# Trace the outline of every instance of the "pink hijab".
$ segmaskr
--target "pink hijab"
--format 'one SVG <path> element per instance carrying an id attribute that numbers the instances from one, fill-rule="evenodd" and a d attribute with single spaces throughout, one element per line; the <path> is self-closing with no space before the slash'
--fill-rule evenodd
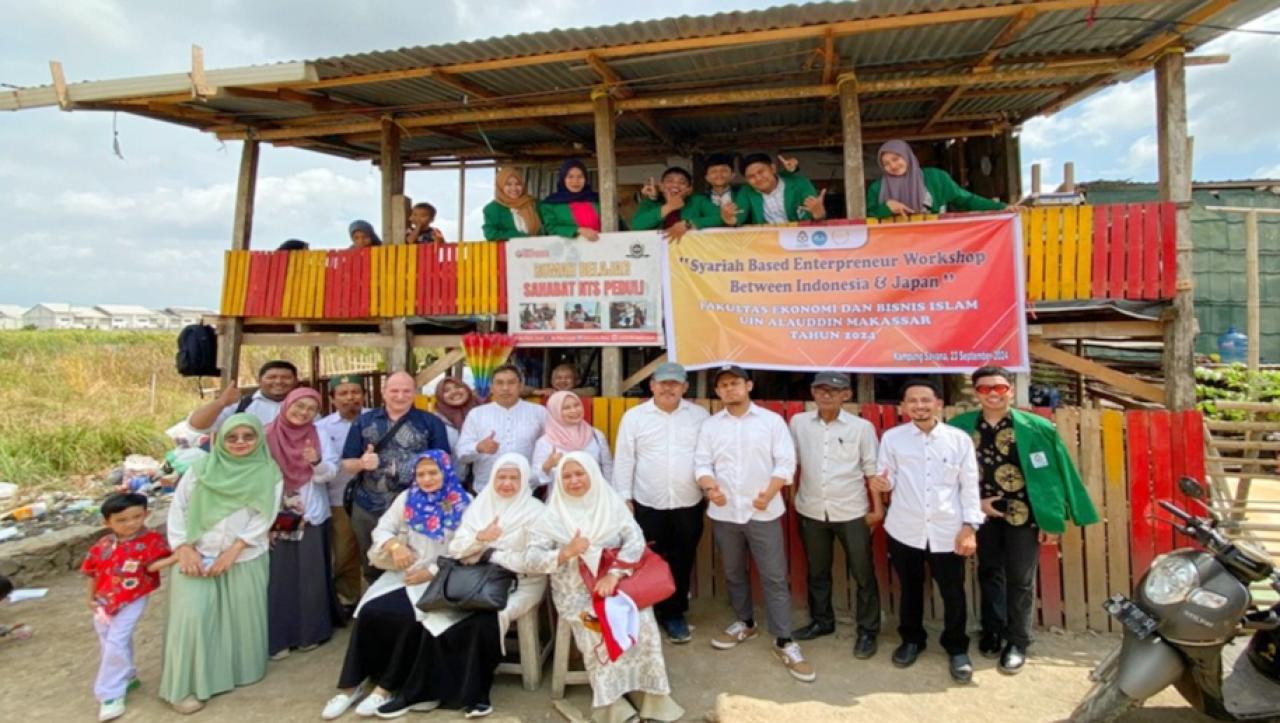
<path id="1" fill-rule="evenodd" d="M 548 414 L 543 437 L 556 449 L 562 452 L 570 452 L 584 449 L 593 437 L 593 428 L 583 420 L 571 425 L 564 421 L 562 410 L 564 402 L 571 396 L 577 396 L 571 391 L 557 391 L 550 396 L 545 404 Z"/>
<path id="2" fill-rule="evenodd" d="M 291 423 L 287 418 L 287 410 L 295 403 L 304 398 L 311 398 L 319 405 L 322 399 L 317 391 L 306 387 L 298 387 L 289 393 L 281 404 L 278 417 L 265 427 L 266 442 L 271 455 L 283 473 L 285 495 L 291 495 L 312 479 L 314 469 L 303 457 L 303 451 L 309 443 L 318 453 L 321 448 L 319 437 L 314 422 L 301 426 Z"/>

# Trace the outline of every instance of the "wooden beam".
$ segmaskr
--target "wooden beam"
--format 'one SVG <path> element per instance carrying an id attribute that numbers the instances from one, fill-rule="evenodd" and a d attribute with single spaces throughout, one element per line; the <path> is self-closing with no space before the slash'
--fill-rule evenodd
<path id="1" fill-rule="evenodd" d="M 1139 381 L 1130 376 L 1058 348 L 1041 339 L 1031 338 L 1028 342 L 1028 349 L 1031 355 L 1070 370 L 1105 383 L 1134 396 L 1150 401 L 1159 402 L 1164 399 L 1164 390 L 1157 386 Z"/>
<path id="2" fill-rule="evenodd" d="M 441 357 L 417 373 L 414 378 L 419 386 L 425 385 L 437 376 L 445 372 L 454 365 L 465 360 L 465 351 L 461 348 L 452 348 Z"/>
<path id="3" fill-rule="evenodd" d="M 605 85 L 614 97 L 621 100 L 629 99 L 635 96 L 634 90 L 627 86 L 625 80 L 613 69 L 597 56 L 590 53 L 585 60 L 587 64 Z M 669 147 L 675 147 L 676 143 L 673 137 L 660 126 L 653 114 L 647 111 L 637 111 L 633 115 L 660 141 Z"/>
<path id="4" fill-rule="evenodd" d="M 1176 273 L 1175 294 L 1170 310 L 1172 322 L 1167 325 L 1162 362 L 1166 378 L 1166 406 L 1175 410 L 1194 409 L 1197 400 L 1194 375 L 1194 348 L 1197 325 L 1193 300 L 1193 244 L 1190 214 L 1192 195 L 1191 147 L 1188 129 L 1184 55 L 1180 52 L 1164 54 L 1156 63 L 1155 87 L 1156 91 L 1158 182 L 1160 200 L 1175 202 L 1175 225 Z"/>
<path id="5" fill-rule="evenodd" d="M 394 209 L 395 197 L 404 194 L 404 171 L 402 163 L 400 127 L 394 118 L 387 116 L 380 120 L 381 129 L 380 156 L 381 179 L 382 239 L 385 244 L 398 244 L 404 242 L 404 228 L 396 229 Z"/>
<path id="6" fill-rule="evenodd" d="M 1015 16 L 1009 20 L 988 46 L 988 50 L 984 54 L 974 65 L 971 70 L 973 74 L 988 72 L 1005 46 L 1026 28 L 1036 16 L 1038 12 L 1035 7 L 1028 7 L 1023 9 Z M 966 86 L 956 86 L 939 101 L 924 124 L 923 130 L 928 130 L 940 121 L 964 93 Z"/>
<path id="7" fill-rule="evenodd" d="M 391 346 L 392 338 L 375 333 L 310 332 L 298 333 L 251 333 L 244 334 L 242 344 L 248 346 L 305 347 L 343 348 L 364 348 L 385 349 Z"/>
<path id="8" fill-rule="evenodd" d="M 1158 320 L 1126 320 L 1122 321 L 1094 321 L 1033 324 L 1028 326 L 1028 336 L 1047 340 L 1068 339 L 1105 339 L 1109 338 L 1142 339 L 1161 338 L 1163 334 L 1163 323 Z"/>
<path id="9" fill-rule="evenodd" d="M 599 198 L 602 232 L 616 231 L 619 227 L 618 212 L 617 167 L 615 149 L 616 123 L 615 104 L 606 87 L 598 87 L 592 91 L 592 102 L 594 114 L 595 146 L 599 185 Z M 621 396 L 622 368 L 621 349 L 615 346 L 601 348 L 601 394 L 607 397 Z"/>
<path id="10" fill-rule="evenodd" d="M 1177 26 L 1186 25 L 1188 30 L 1193 26 L 1207 21 L 1220 12 L 1235 4 L 1237 0 L 1210 0 L 1200 4 L 1197 8 L 1178 19 L 1175 24 L 1175 30 L 1162 32 L 1149 39 L 1133 50 L 1126 53 L 1123 59 L 1128 60 L 1151 59 L 1166 49 L 1182 42 L 1185 31 Z"/>
<path id="11" fill-rule="evenodd" d="M 664 353 L 657 358 L 653 360 L 621 382 L 621 393 L 625 393 L 631 389 L 644 381 L 656 371 L 657 367 L 668 361 L 668 355 Z"/>
<path id="12" fill-rule="evenodd" d="M 822 51 L 823 61 L 822 84 L 827 85 L 832 84 L 836 79 L 836 74 L 839 67 L 839 60 L 835 50 L 834 44 L 835 34 L 829 29 L 823 36 L 823 42 Z"/>
<path id="13" fill-rule="evenodd" d="M 231 250 L 247 250 L 250 246 L 256 189 L 256 183 L 260 149 L 258 140 L 246 140 L 243 144 L 237 184 L 237 190 L 235 200 L 231 246 Z"/>
<path id="14" fill-rule="evenodd" d="M 850 219 L 862 219 L 866 217 L 865 176 L 863 165 L 863 139 L 858 90 L 858 83 L 855 73 L 847 72 L 840 75 L 837 83 L 842 129 L 843 179 L 845 190 L 846 217 Z"/>
<path id="15" fill-rule="evenodd" d="M 51 60 L 49 63 L 53 87 L 54 87 L 58 106 L 62 111 L 70 111 L 73 107 L 69 97 L 62 64 L 56 60 Z"/>
<path id="16" fill-rule="evenodd" d="M 194 44 L 191 47 L 191 59 L 192 63 L 190 75 L 191 81 L 191 98 L 200 99 L 211 97 L 216 89 L 209 85 L 205 74 L 203 50 L 201 46 Z"/>

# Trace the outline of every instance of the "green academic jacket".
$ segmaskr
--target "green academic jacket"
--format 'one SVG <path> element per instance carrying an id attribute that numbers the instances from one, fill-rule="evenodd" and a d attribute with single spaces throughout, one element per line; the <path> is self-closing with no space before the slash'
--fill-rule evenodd
<path id="1" fill-rule="evenodd" d="M 1004 203 L 973 194 L 957 184 L 947 172 L 937 168 L 927 167 L 921 169 L 925 185 L 933 200 L 932 205 L 926 209 L 914 209 L 920 213 L 941 213 L 949 211 L 983 211 L 1002 210 L 1007 207 Z M 871 218 L 887 218 L 894 215 L 885 204 L 880 203 L 879 198 L 881 180 L 878 179 L 870 184 L 867 193 L 867 216 Z"/>
<path id="2" fill-rule="evenodd" d="M 543 226 L 543 231 L 548 235 L 557 235 L 569 238 L 577 237 L 578 224 L 574 218 L 569 203 L 539 203 L 539 211 Z M 600 207 L 598 202 L 593 202 L 598 215 L 600 212 Z"/>
<path id="3" fill-rule="evenodd" d="M 483 210 L 484 221 L 483 226 L 484 239 L 490 241 L 527 237 L 531 234 L 520 231 L 515 226 L 514 213 L 511 209 L 495 200 L 487 204 Z M 541 219 L 541 204 L 536 204 Z"/>
<path id="4" fill-rule="evenodd" d="M 816 188 L 807 177 L 799 173 L 788 174 L 779 172 L 779 180 L 784 183 L 784 204 L 788 221 L 803 221 L 812 220 L 811 214 L 803 208 L 804 201 L 809 197 L 818 195 Z M 738 209 L 737 224 L 765 224 L 763 195 L 747 183 L 739 188 L 734 199 Z"/>
<path id="5" fill-rule="evenodd" d="M 1036 523 L 1043 531 L 1053 534 L 1063 534 L 1067 518 L 1081 526 L 1099 522 L 1098 514 L 1065 447 L 1053 423 L 1039 415 L 1019 410 L 1011 410 L 1016 445 L 1020 463 Z M 962 413 L 947 422 L 953 426 L 972 434 L 975 430 L 981 411 Z"/>
<path id="6" fill-rule="evenodd" d="M 688 196 L 680 213 L 681 219 L 689 223 L 695 229 L 724 226 L 719 209 L 706 195 L 695 193 Z M 631 230 L 647 230 L 660 228 L 662 223 L 661 208 L 663 201 L 642 198 L 637 210 L 632 219 L 630 226 Z"/>

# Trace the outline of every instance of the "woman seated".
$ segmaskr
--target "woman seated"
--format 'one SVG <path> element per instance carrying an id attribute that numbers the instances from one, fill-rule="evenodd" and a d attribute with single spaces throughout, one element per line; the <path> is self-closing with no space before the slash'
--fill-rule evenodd
<path id="1" fill-rule="evenodd" d="M 606 479 L 612 479 L 613 461 L 608 442 L 602 433 L 585 421 L 585 408 L 580 397 L 572 391 L 555 391 L 547 400 L 545 405 L 547 412 L 544 434 L 536 441 L 532 459 L 538 486 L 550 485 L 556 467 L 565 453 L 577 451 L 586 452 L 596 462 Z"/>
<path id="2" fill-rule="evenodd" d="M 436 571 L 436 558 L 445 554 L 470 500 L 455 474 L 448 453 L 430 449 L 416 457 L 410 468 L 415 484 L 397 496 L 373 530 L 369 558 L 371 563 L 385 571 L 364 594 L 355 612 L 355 620 L 338 686 L 340 693 L 328 701 L 321 715 L 325 719 L 337 718 L 358 700 L 357 713 L 368 718 L 389 699 L 389 691 L 399 688 L 403 681 L 390 679 L 389 672 L 402 668 L 396 656 L 411 657 L 416 651 L 401 651 L 399 645 L 404 642 L 416 642 L 416 638 L 405 635 L 423 615 L 414 607 Z M 368 693 L 366 680 L 376 686 Z"/>
<path id="3" fill-rule="evenodd" d="M 571 238 L 580 236 L 590 241 L 598 241 L 601 228 L 600 208 L 598 194 L 592 190 L 588 181 L 586 166 L 579 159 L 568 159 L 562 164 L 557 177 L 557 190 L 545 198 L 540 208 L 542 225 L 546 233 Z"/>
<path id="4" fill-rule="evenodd" d="M 884 176 L 870 184 L 867 193 L 867 216 L 873 218 L 953 211 L 978 211 L 1001 210 L 1007 207 L 1004 203 L 973 194 L 956 183 L 946 171 L 934 167 L 922 168 L 908 143 L 901 140 L 890 140 L 880 147 L 877 157 Z"/>
<path id="5" fill-rule="evenodd" d="M 517 169 L 507 166 L 499 169 L 495 177 L 495 198 L 483 208 L 483 231 L 485 239 L 491 241 L 542 235 L 542 224 L 537 201 L 527 193 L 524 178 Z"/>
<path id="6" fill-rule="evenodd" d="M 217 431 L 208 456 L 193 463 L 177 485 L 167 519 L 167 535 L 179 568 L 171 574 L 160 696 L 186 715 L 201 709 L 211 696 L 258 681 L 265 675 L 268 656 L 268 533 L 280 504 L 283 485 L 281 471 L 268 452 L 261 422 L 251 414 L 237 413 L 228 418 Z"/>
<path id="7" fill-rule="evenodd" d="M 350 223 L 349 228 L 349 233 L 352 243 L 352 248 L 365 248 L 373 246 L 379 246 L 382 242 L 370 223 L 365 220 L 359 219 Z"/>
<path id="8" fill-rule="evenodd" d="M 410 667 L 392 675 L 405 681 L 395 696 L 376 711 L 380 717 L 390 717 L 408 710 L 428 710 L 437 707 L 463 710 L 468 718 L 485 716 L 492 712 L 490 693 L 497 667 L 504 655 L 506 632 L 513 621 L 536 609 L 545 594 L 546 575 L 526 573 L 525 553 L 530 529 L 541 520 L 546 508 L 532 496 L 529 464 L 521 454 L 507 453 L 497 460 L 490 479 L 467 510 L 449 546 L 449 556 L 472 564 L 491 551 L 488 561 L 515 572 L 519 577 L 504 609 L 497 612 L 469 612 L 435 611 L 426 613 L 421 627 L 407 634 L 418 637 L 415 657 L 399 656 L 399 664 Z"/>
<path id="9" fill-rule="evenodd" d="M 582 655 L 593 692 L 593 720 L 599 723 L 621 723 L 637 718 L 670 722 L 681 718 L 684 711 L 671 697 L 658 628 L 651 607 L 638 611 L 638 624 L 633 645 L 617 656 L 603 654 L 607 647 L 599 630 L 599 620 L 594 617 L 595 601 L 612 597 L 625 571 L 618 569 L 599 569 L 603 550 L 618 547 L 617 560 L 623 563 L 639 562 L 645 548 L 644 536 L 622 499 L 604 479 L 594 459 L 581 451 L 565 454 L 556 471 L 556 483 L 549 498 L 547 513 L 531 535 L 526 555 L 529 569 L 550 573 L 552 596 L 558 612 L 570 625 L 574 641 Z M 584 565 L 597 582 L 588 589 L 579 567 Z"/>

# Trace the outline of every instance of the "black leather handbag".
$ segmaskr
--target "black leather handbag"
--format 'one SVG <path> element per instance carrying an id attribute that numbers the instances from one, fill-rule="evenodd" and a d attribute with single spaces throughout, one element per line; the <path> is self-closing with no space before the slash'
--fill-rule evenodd
<path id="1" fill-rule="evenodd" d="M 425 612 L 440 610 L 481 611 L 500 611 L 506 606 L 508 598 L 518 583 L 516 574 L 499 565 L 489 562 L 492 550 L 485 551 L 476 564 L 466 564 L 454 558 L 440 556 L 437 561 L 438 571 L 417 603 L 417 608 Z"/>

